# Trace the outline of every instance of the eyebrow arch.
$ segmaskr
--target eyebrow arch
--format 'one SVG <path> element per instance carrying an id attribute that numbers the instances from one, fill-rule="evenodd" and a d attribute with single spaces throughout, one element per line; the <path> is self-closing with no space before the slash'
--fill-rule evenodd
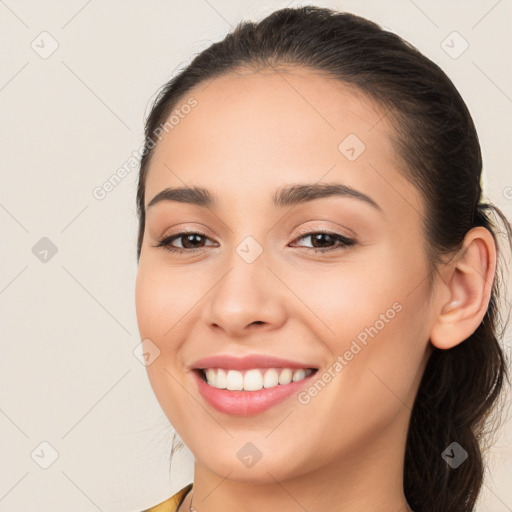
<path id="1" fill-rule="evenodd" d="M 287 185 L 278 189 L 273 196 L 273 203 L 276 208 L 282 208 L 304 203 L 312 200 L 334 196 L 349 197 L 358 199 L 367 203 L 382 213 L 381 207 L 371 198 L 365 194 L 351 187 L 337 183 L 317 183 L 309 184 L 297 184 Z M 171 201 L 185 203 L 210 208 L 214 208 L 216 204 L 216 198 L 210 191 L 204 188 L 193 186 L 194 187 L 165 188 L 152 198 L 147 207 L 148 208 L 162 201 Z"/>

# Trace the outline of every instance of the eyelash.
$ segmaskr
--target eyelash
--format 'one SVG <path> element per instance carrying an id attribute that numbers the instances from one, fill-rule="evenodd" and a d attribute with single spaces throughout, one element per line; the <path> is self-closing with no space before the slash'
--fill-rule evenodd
<path id="1" fill-rule="evenodd" d="M 322 231 L 308 231 L 310 232 L 301 233 L 294 241 L 320 234 L 329 236 L 335 240 L 341 243 L 342 246 L 325 248 L 303 247 L 303 248 L 311 250 L 317 253 L 324 253 L 335 250 L 344 249 L 355 245 L 356 241 L 334 232 Z M 172 241 L 173 241 L 187 235 L 198 235 L 206 238 L 210 238 L 208 236 L 202 233 L 194 231 L 185 231 L 187 232 L 182 232 L 169 236 L 162 237 L 154 247 L 162 247 L 171 252 L 176 253 L 180 253 L 198 251 L 204 250 L 207 247 L 191 248 L 193 249 L 175 247 L 170 245 Z"/>

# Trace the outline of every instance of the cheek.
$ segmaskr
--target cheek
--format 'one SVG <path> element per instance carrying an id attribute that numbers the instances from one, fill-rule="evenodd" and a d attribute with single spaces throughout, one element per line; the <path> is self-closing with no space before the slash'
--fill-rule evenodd
<path id="1" fill-rule="evenodd" d="M 181 325 L 179 320 L 185 313 L 185 304 L 179 286 L 178 272 L 165 271 L 159 264 L 140 261 L 136 279 L 135 294 L 136 313 L 139 331 L 141 340 L 150 340 L 158 347 L 159 355 L 146 368 L 147 374 L 154 393 L 161 407 L 171 422 L 180 422 L 180 416 L 178 412 L 186 407 L 187 399 L 183 392 L 182 376 L 176 371 L 178 363 L 177 358 L 181 341 L 177 333 Z"/>
<path id="2" fill-rule="evenodd" d="M 316 329 L 335 344 L 335 340 L 345 340 L 353 338 L 367 327 L 377 322 L 380 327 L 381 314 L 394 319 L 397 307 L 396 303 L 402 304 L 410 299 L 407 295 L 413 288 L 413 283 L 422 279 L 420 259 L 412 265 L 408 262 L 408 257 L 403 254 L 396 254 L 391 246 L 364 250 L 333 263 L 308 263 L 308 270 L 303 266 L 283 267 L 278 271 L 300 301 L 291 295 L 289 305 L 296 304 L 295 313 L 302 315 L 302 320 L 310 319 L 311 325 L 316 324 Z"/>
<path id="3" fill-rule="evenodd" d="M 343 354 L 347 363 L 342 372 L 346 390 L 351 389 L 350 396 L 346 397 L 349 409 L 355 411 L 365 411 L 372 410 L 383 419 L 389 419 L 401 407 L 413 407 L 414 393 L 422 371 L 426 348 L 428 344 L 429 292 L 426 279 L 426 263 L 420 250 L 411 246 L 409 252 L 400 252 L 388 249 L 372 262 L 366 265 L 364 274 L 351 275 L 346 283 L 349 294 L 343 294 L 344 310 L 340 314 L 335 330 L 339 333 L 336 354 Z"/>
<path id="4" fill-rule="evenodd" d="M 342 378 L 336 379 L 337 385 L 358 390 L 351 395 L 354 407 L 376 397 L 393 399 L 393 394 L 387 389 L 386 384 L 407 401 L 412 384 L 418 376 L 428 340 L 428 292 L 425 279 L 427 266 L 419 244 L 399 249 L 397 244 L 390 243 L 346 259 L 335 268 L 305 272 L 298 269 L 287 277 L 296 284 L 294 290 L 308 308 L 301 307 L 303 323 L 308 317 L 309 326 L 327 346 L 333 358 L 343 356 L 343 370 L 338 373 Z"/>
<path id="5" fill-rule="evenodd" d="M 136 312 L 139 330 L 141 338 L 150 338 L 156 342 L 163 332 L 164 326 L 164 319 L 163 312 L 167 309 L 165 299 L 162 295 L 162 281 L 154 269 L 150 269 L 149 265 L 145 265 L 141 263 L 137 273 L 135 293 Z"/>
<path id="6" fill-rule="evenodd" d="M 148 262 L 140 265 L 137 276 L 135 293 L 136 311 L 139 331 L 142 338 L 150 338 L 163 351 L 168 351 L 172 346 L 172 340 L 186 322 L 187 315 L 192 313 L 192 309 L 204 293 L 198 284 L 200 281 L 188 269 L 169 268 L 161 264 L 152 264 Z"/>

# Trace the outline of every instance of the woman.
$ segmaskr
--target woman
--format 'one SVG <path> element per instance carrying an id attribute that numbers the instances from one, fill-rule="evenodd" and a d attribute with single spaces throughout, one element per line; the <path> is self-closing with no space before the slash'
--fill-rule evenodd
<path id="1" fill-rule="evenodd" d="M 284 511 L 472 511 L 482 484 L 482 424 L 497 403 L 507 371 L 498 337 L 498 247 L 491 209 L 502 219 L 510 242 L 511 226 L 498 209 L 482 201 L 480 182 L 482 163 L 478 139 L 470 114 L 455 87 L 440 68 L 399 37 L 358 16 L 315 7 L 278 10 L 258 23 L 242 23 L 226 38 L 203 51 L 162 89 L 146 122 L 146 148 L 141 164 L 137 200 L 140 223 L 136 291 L 137 319 L 141 336 L 159 355 L 147 367 L 150 382 L 162 409 L 195 458 L 194 481 L 151 511 L 279 510 Z"/>

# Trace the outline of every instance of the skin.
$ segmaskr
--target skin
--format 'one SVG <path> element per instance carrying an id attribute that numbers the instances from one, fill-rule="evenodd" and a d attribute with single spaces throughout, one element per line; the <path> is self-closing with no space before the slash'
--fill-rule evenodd
<path id="1" fill-rule="evenodd" d="M 421 222 L 425 209 L 420 192 L 398 171 L 402 164 L 391 146 L 392 121 L 378 105 L 349 86 L 298 67 L 278 70 L 240 70 L 195 87 L 176 108 L 193 96 L 199 104 L 159 141 L 147 177 L 145 205 L 165 187 L 191 185 L 206 187 L 216 195 L 220 204 L 214 209 L 173 202 L 160 202 L 148 209 L 136 284 L 136 311 L 141 339 L 151 339 L 161 353 L 147 368 L 149 379 L 162 409 L 195 458 L 193 504 L 199 512 L 277 510 L 284 512 L 353 511 L 394 512 L 407 510 L 403 489 L 403 462 L 408 421 L 425 364 L 433 346 L 445 349 L 464 341 L 480 324 L 489 302 L 496 257 L 492 235 L 482 227 L 468 232 L 462 251 L 438 269 L 433 288 L 428 285 L 424 235 Z M 244 417 L 219 413 L 203 400 L 191 378 L 190 365 L 198 358 L 220 353 L 239 355 L 261 353 L 308 362 L 323 374 L 366 327 L 373 325 L 396 302 L 402 308 L 322 390 L 304 405 L 295 396 L 260 414 Z M 322 198 L 292 207 L 274 208 L 270 199 L 277 188 L 292 183 L 344 183 L 373 198 L 383 212 L 351 196 Z M 162 235 L 179 233 L 185 228 L 204 233 L 203 250 L 180 254 L 155 246 Z M 324 246 L 339 247 L 327 253 L 313 252 L 314 240 L 297 232 L 305 228 L 309 234 L 324 230 L 355 238 L 357 244 L 348 248 L 328 239 Z M 337 147 L 352 132 L 367 146 L 364 152 L 351 163 Z M 250 265 L 235 250 L 245 236 L 252 236 L 264 250 Z M 261 459 L 249 469 L 235 455 L 249 441 L 261 451 Z M 180 237 L 172 243 L 179 248 L 188 241 Z M 189 509 L 190 492 L 180 510 Z"/>

